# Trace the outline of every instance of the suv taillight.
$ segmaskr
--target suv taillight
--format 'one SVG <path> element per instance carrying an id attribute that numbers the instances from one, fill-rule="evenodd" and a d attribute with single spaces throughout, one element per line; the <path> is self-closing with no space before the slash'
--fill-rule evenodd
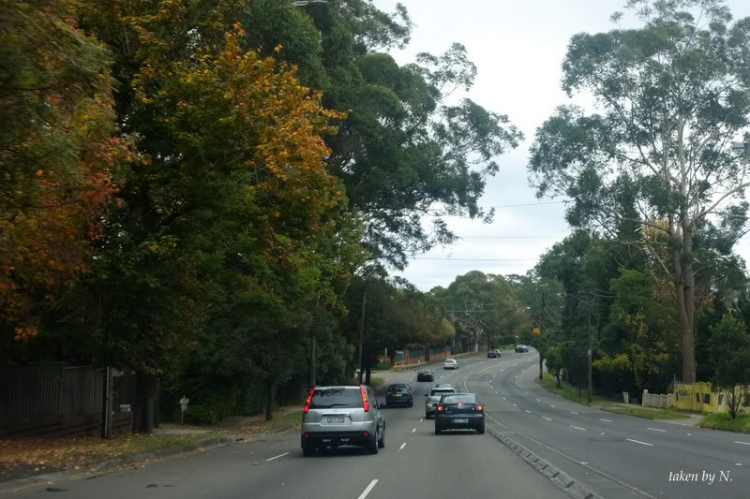
<path id="1" fill-rule="evenodd" d="M 311 403 L 311 401 L 315 387 L 311 388 L 309 393 L 306 399 L 304 410 L 305 415 L 309 412 L 309 408 Z"/>
<path id="2" fill-rule="evenodd" d="M 364 412 L 369 412 L 369 404 L 367 396 L 365 387 L 361 385 L 362 386 L 360 386 Z"/>

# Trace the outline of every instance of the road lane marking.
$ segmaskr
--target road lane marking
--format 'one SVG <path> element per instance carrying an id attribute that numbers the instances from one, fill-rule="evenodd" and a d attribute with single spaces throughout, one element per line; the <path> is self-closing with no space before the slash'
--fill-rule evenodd
<path id="1" fill-rule="evenodd" d="M 525 412 L 531 414 L 531 411 L 527 410 L 525 410 Z"/>
<path id="2" fill-rule="evenodd" d="M 584 428 L 579 427 L 575 426 L 571 426 L 572 428 L 582 431 L 586 431 L 586 429 Z"/>
<path id="3" fill-rule="evenodd" d="M 588 462 L 584 461 L 581 461 L 581 464 L 584 465 L 588 465 Z"/>
<path id="4" fill-rule="evenodd" d="M 515 367 L 519 364 L 513 364 L 512 367 Z"/>
<path id="5" fill-rule="evenodd" d="M 526 391 L 523 392 L 527 395 L 528 395 L 528 392 Z"/>
<path id="6" fill-rule="evenodd" d="M 423 418 L 420 418 L 420 422 L 424 421 L 423 420 Z"/>
<path id="7" fill-rule="evenodd" d="M 405 441 L 400 447 L 399 450 L 403 450 L 407 444 Z"/>
<path id="8" fill-rule="evenodd" d="M 517 404 L 515 403 L 512 404 L 516 407 L 517 407 Z"/>
<path id="9" fill-rule="evenodd" d="M 495 377 L 497 373 L 495 374 L 493 374 L 492 378 L 496 378 Z"/>
<path id="10" fill-rule="evenodd" d="M 651 428 L 647 428 L 647 430 L 659 432 L 666 432 L 666 430 L 660 429 Z"/>
<path id="11" fill-rule="evenodd" d="M 631 442 L 647 446 L 653 446 L 653 444 L 640 441 L 628 438 L 625 440 L 627 440 Z"/>
<path id="12" fill-rule="evenodd" d="M 571 411 L 570 412 L 570 413 L 575 415 L 579 415 L 577 412 Z"/>
<path id="13" fill-rule="evenodd" d="M 494 391 L 496 392 L 494 393 L 499 394 L 497 390 Z"/>
<path id="14" fill-rule="evenodd" d="M 415 433 L 416 429 L 415 427 L 412 431 L 412 433 Z"/>
<path id="15" fill-rule="evenodd" d="M 611 423 L 612 421 L 607 419 L 601 418 L 600 419 L 601 421 Z"/>
<path id="16" fill-rule="evenodd" d="M 736 441 L 733 442 L 735 443 L 743 445 L 750 445 L 750 442 Z"/>
<path id="17" fill-rule="evenodd" d="M 742 463 L 736 463 L 736 466 L 742 466 Z"/>
<path id="18" fill-rule="evenodd" d="M 538 402 L 541 402 L 540 399 L 536 398 L 535 400 Z"/>
<path id="19" fill-rule="evenodd" d="M 550 422 L 553 420 L 550 418 L 542 416 L 544 417 L 542 418 Z"/>
<path id="20" fill-rule="evenodd" d="M 289 454 L 289 452 L 285 452 L 285 453 L 279 455 L 268 459 L 267 458 L 266 462 L 272 461 L 276 459 L 280 458 Z"/>
<path id="21" fill-rule="evenodd" d="M 365 499 L 370 492 L 378 482 L 378 480 L 374 479 L 367 487 L 363 492 L 358 498 L 359 499 Z"/>
<path id="22" fill-rule="evenodd" d="M 502 396 L 503 400 L 506 400 L 507 402 L 507 398 L 503 396 L 503 398 Z"/>
<path id="23" fill-rule="evenodd" d="M 551 409 L 552 408 L 555 408 L 555 406 L 550 404 Z"/>

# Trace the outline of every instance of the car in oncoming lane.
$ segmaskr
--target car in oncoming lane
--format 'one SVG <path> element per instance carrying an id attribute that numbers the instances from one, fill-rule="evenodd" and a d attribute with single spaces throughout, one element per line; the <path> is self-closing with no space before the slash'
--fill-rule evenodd
<path id="1" fill-rule="evenodd" d="M 407 384 L 391 384 L 386 391 L 386 405 L 389 407 L 394 407 L 400 405 L 411 407 L 413 406 L 413 393 L 411 387 Z"/>
<path id="2" fill-rule="evenodd" d="M 457 360 L 450 358 L 447 359 L 446 359 L 443 365 L 444 370 L 445 369 L 458 369 L 459 365 Z"/>
<path id="3" fill-rule="evenodd" d="M 440 435 L 443 431 L 455 429 L 470 430 L 475 430 L 478 434 L 483 434 L 485 430 L 485 417 L 484 408 L 476 395 L 472 393 L 456 393 L 442 396 L 437 407 L 435 417 L 435 434 Z"/>
<path id="4" fill-rule="evenodd" d="M 519 344 L 517 346 L 516 344 L 515 351 L 516 353 L 520 353 L 529 352 L 529 348 L 527 345 Z"/>
<path id="5" fill-rule="evenodd" d="M 430 370 L 423 370 L 418 372 L 417 377 L 417 381 L 419 382 L 430 381 L 434 381 L 434 373 Z"/>
<path id="6" fill-rule="evenodd" d="M 304 406 L 301 430 L 301 445 L 304 456 L 312 456 L 317 449 L 347 445 L 364 447 L 372 454 L 377 454 L 379 449 L 384 448 L 386 424 L 373 391 L 369 386 L 317 386 L 311 389 Z"/>
<path id="7" fill-rule="evenodd" d="M 502 356 L 502 352 L 498 350 L 489 350 L 487 356 L 489 358 L 501 358 Z"/>
<path id="8" fill-rule="evenodd" d="M 425 404 L 425 418 L 428 419 L 435 415 L 436 408 L 442 396 L 456 393 L 456 391 L 450 384 L 441 384 L 443 385 L 438 385 L 432 388 L 429 394 L 425 394 L 426 399 Z"/>

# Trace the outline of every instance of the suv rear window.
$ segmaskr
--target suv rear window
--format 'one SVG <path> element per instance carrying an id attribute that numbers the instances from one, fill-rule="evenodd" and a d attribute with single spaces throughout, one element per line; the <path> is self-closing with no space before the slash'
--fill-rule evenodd
<path id="1" fill-rule="evenodd" d="M 359 408 L 363 407 L 361 395 L 359 389 L 334 388 L 327 388 L 323 389 L 315 389 L 308 409 L 346 408 Z"/>
<path id="2" fill-rule="evenodd" d="M 451 389 L 442 389 L 440 390 L 432 390 L 430 394 L 432 396 L 440 396 L 447 395 L 455 393 L 455 390 Z"/>
<path id="3" fill-rule="evenodd" d="M 389 389 L 389 391 L 394 392 L 404 393 L 408 391 L 408 389 L 406 385 L 392 385 Z"/>
<path id="4" fill-rule="evenodd" d="M 477 403 L 477 398 L 473 395 L 465 395 L 460 394 L 456 395 L 448 395 L 443 397 L 442 402 L 446 404 L 455 404 L 459 403 L 470 404 Z"/>

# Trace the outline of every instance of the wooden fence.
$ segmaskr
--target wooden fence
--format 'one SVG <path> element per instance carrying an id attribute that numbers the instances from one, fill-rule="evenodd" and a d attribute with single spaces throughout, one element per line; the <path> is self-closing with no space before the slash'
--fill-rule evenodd
<path id="1" fill-rule="evenodd" d="M 59 363 L 47 365 L 12 365 L 0 363 L 0 434 L 58 434 L 75 433 L 79 430 L 89 434 L 101 418 L 103 399 L 104 370 L 90 366 L 69 367 Z"/>

